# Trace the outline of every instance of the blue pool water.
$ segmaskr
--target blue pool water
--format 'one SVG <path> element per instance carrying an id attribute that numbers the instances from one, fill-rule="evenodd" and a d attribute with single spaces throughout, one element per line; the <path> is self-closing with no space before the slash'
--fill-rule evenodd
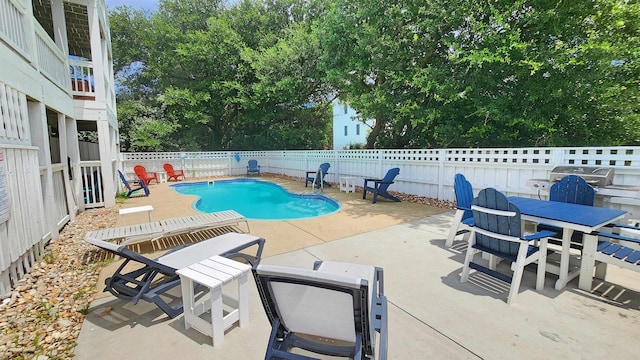
<path id="1" fill-rule="evenodd" d="M 206 213 L 232 209 L 249 219 L 260 220 L 279 220 L 311 218 L 330 214 L 339 210 L 340 204 L 335 200 L 323 195 L 315 194 L 297 194 L 291 193 L 279 185 L 273 183 L 251 179 L 237 179 L 233 180 L 218 180 L 211 182 L 180 183 L 171 186 L 179 193 L 199 196 L 193 205 L 196 210 Z"/>

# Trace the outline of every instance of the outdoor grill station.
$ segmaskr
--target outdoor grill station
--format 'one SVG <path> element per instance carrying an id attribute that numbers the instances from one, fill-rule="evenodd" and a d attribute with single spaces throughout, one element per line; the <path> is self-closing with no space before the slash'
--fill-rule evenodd
<path id="1" fill-rule="evenodd" d="M 567 175 L 576 175 L 585 179 L 596 191 L 595 205 L 603 207 L 616 207 L 611 204 L 622 205 L 628 205 L 635 206 L 640 205 L 640 186 L 636 185 L 619 185 L 613 184 L 614 168 L 587 166 L 557 166 L 551 170 L 549 179 L 531 179 L 527 181 L 527 187 L 538 190 L 538 197 L 542 191 L 548 192 L 551 186 Z M 640 230 L 622 229 L 619 231 L 624 235 L 634 237 L 640 236 Z M 637 226 L 639 223 L 640 214 L 630 214 L 629 225 Z"/>
<path id="2" fill-rule="evenodd" d="M 619 185 L 613 184 L 614 168 L 587 166 L 557 166 L 551 170 L 549 179 L 531 179 L 527 181 L 527 186 L 534 189 L 548 191 L 551 186 L 567 175 L 576 175 L 585 179 L 596 191 L 596 201 L 600 200 L 604 206 L 614 198 L 624 198 L 629 199 L 633 203 L 640 203 L 640 186 L 634 185 Z M 627 201 L 622 201 L 616 200 L 617 203 L 627 203 Z"/>

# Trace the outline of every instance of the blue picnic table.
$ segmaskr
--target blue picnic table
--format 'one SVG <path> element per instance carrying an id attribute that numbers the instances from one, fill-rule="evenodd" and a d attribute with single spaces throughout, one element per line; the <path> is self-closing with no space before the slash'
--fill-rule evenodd
<path id="1" fill-rule="evenodd" d="M 564 288 L 569 281 L 580 275 L 579 288 L 590 291 L 593 274 L 598 237 L 592 233 L 611 223 L 618 221 L 626 215 L 626 211 L 599 207 L 521 197 L 508 197 L 509 201 L 519 208 L 523 220 L 546 224 L 563 228 L 562 250 L 560 264 L 558 271 L 559 278 L 555 285 L 556 291 Z M 584 233 L 583 242 L 583 251 L 579 268 L 570 269 L 570 249 L 571 237 L 574 231 L 580 231 Z"/>

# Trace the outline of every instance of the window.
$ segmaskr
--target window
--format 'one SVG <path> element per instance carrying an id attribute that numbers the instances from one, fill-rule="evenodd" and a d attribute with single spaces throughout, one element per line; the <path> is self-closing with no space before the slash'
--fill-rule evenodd
<path id="1" fill-rule="evenodd" d="M 348 110 L 348 109 L 347 105 L 344 105 L 344 114 L 347 114 Z"/>
<path id="2" fill-rule="evenodd" d="M 356 124 L 356 135 L 360 135 L 360 124 Z"/>
<path id="3" fill-rule="evenodd" d="M 344 126 L 344 136 L 348 136 L 348 126 Z"/>

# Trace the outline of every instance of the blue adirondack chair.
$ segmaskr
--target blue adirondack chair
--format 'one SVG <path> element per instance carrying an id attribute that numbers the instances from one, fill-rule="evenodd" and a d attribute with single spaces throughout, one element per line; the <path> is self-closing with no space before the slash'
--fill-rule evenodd
<path id="1" fill-rule="evenodd" d="M 468 240 L 470 233 L 470 226 L 473 226 L 473 215 L 471 209 L 471 204 L 473 200 L 473 191 L 472 184 L 461 174 L 456 174 L 454 181 L 454 188 L 456 199 L 456 212 L 449 235 L 445 244 L 446 247 L 451 247 L 456 236 L 464 233 L 464 240 Z"/>
<path id="2" fill-rule="evenodd" d="M 127 180 L 120 170 L 118 170 L 119 177 L 126 188 L 128 192 L 127 193 L 127 197 L 131 197 L 131 195 L 135 192 L 139 190 L 143 190 L 145 194 L 145 196 L 149 196 L 149 190 L 144 180 L 139 179 L 133 180 Z M 132 185 L 138 186 L 132 189 Z"/>
<path id="3" fill-rule="evenodd" d="M 386 174 L 383 179 L 366 178 L 364 179 L 363 194 L 363 199 L 366 199 L 367 190 L 373 194 L 373 203 L 375 204 L 377 201 L 377 197 L 380 196 L 396 202 L 401 200 L 387 192 L 389 185 L 393 184 L 395 177 L 399 174 L 400 170 L 399 168 L 391 168 Z M 370 181 L 374 185 L 369 186 Z"/>
<path id="4" fill-rule="evenodd" d="M 590 206 L 594 206 L 595 194 L 595 190 L 583 178 L 576 175 L 569 175 L 564 177 L 558 182 L 551 186 L 550 191 L 549 200 L 553 201 L 577 204 Z M 583 233 L 575 230 L 571 239 L 571 248 L 582 250 L 582 243 Z M 550 230 L 558 233 L 558 237 L 563 237 L 563 230 L 553 226 L 545 224 L 538 224 L 538 230 Z M 552 239 L 548 242 L 557 245 L 562 245 L 561 240 L 554 240 Z"/>
<path id="5" fill-rule="evenodd" d="M 594 205 L 595 190 L 583 178 L 576 175 L 569 175 L 564 177 L 558 182 L 552 185 L 550 189 L 550 201 L 556 201 L 590 206 Z"/>
<path id="6" fill-rule="evenodd" d="M 315 179 L 316 188 L 320 188 L 322 185 L 326 187 L 330 187 L 331 185 L 324 181 L 324 178 L 328 172 L 330 167 L 330 163 L 322 163 L 316 171 L 306 171 L 305 187 L 308 187 L 308 183 L 310 182 L 313 184 Z"/>
<path id="7" fill-rule="evenodd" d="M 511 284 L 507 303 L 512 304 L 518 292 L 525 265 L 538 261 L 536 288 L 539 291 L 543 289 L 545 277 L 547 248 L 547 238 L 556 233 L 545 230 L 532 235 L 523 236 L 522 229 L 520 211 L 515 205 L 509 202 L 505 195 L 492 188 L 488 188 L 481 191 L 473 201 L 471 205 L 474 223 L 465 259 L 461 282 L 467 282 L 471 268 L 500 280 Z M 484 252 L 511 262 L 513 272 L 511 276 L 471 261 L 477 252 Z M 538 241 L 538 246 L 530 245 Z"/>
<path id="8" fill-rule="evenodd" d="M 253 159 L 248 161 L 247 170 L 247 176 L 248 176 L 253 173 L 257 173 L 257 175 L 261 175 L 260 171 L 260 167 L 258 164 L 257 160 L 256 160 Z"/>

